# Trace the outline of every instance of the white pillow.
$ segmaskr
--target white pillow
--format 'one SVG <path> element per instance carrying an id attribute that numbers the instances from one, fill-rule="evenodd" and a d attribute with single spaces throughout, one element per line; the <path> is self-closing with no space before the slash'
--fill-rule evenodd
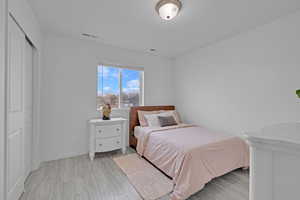
<path id="1" fill-rule="evenodd" d="M 160 127 L 160 122 L 159 124 L 158 116 L 174 116 L 169 112 L 162 112 L 164 113 L 154 114 L 144 115 L 145 118 L 149 127 Z"/>

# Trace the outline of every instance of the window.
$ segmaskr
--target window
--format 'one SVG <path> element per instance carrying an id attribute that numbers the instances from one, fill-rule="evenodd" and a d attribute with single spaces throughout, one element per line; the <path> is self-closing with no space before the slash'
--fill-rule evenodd
<path id="1" fill-rule="evenodd" d="M 113 108 L 124 108 L 134 106 L 138 106 L 143 104 L 143 70 L 136 68 L 130 68 L 99 65 L 97 68 L 97 110 L 100 110 L 105 103 L 109 103 Z"/>

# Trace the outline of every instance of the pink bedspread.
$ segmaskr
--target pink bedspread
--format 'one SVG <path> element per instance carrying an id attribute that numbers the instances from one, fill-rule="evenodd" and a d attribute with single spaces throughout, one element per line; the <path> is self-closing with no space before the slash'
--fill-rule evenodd
<path id="1" fill-rule="evenodd" d="M 146 158 L 172 178 L 174 182 L 174 189 L 171 195 L 171 200 L 184 200 L 194 193 L 202 189 L 204 185 L 214 178 L 225 174 L 236 169 L 249 166 L 249 150 L 248 146 L 243 140 L 238 137 L 230 136 L 223 134 L 212 132 L 204 128 L 196 126 L 181 124 L 182 125 L 160 128 L 152 128 L 146 127 L 139 131 L 138 139 L 137 152 Z"/>

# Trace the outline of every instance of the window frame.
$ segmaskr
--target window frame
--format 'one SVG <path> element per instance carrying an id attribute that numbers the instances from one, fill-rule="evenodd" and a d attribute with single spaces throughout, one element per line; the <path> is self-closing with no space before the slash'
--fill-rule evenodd
<path id="1" fill-rule="evenodd" d="M 103 62 L 99 63 L 98 64 L 96 68 L 96 79 L 98 83 L 98 67 L 101 66 L 115 68 L 119 69 L 119 77 L 118 81 L 119 87 L 119 106 L 116 108 L 111 108 L 114 110 L 120 110 L 124 109 L 126 110 L 130 108 L 128 107 L 122 107 L 121 104 L 121 94 L 123 89 L 122 86 L 122 74 L 121 70 L 124 69 L 139 71 L 140 73 L 139 81 L 140 81 L 140 89 L 139 93 L 140 95 L 139 102 L 139 106 L 144 106 L 144 67 L 139 67 L 123 65 L 114 64 L 102 63 Z M 98 97 L 98 84 L 96 84 L 96 97 Z M 97 111 L 101 111 L 101 109 L 98 109 L 97 104 L 96 105 L 96 109 Z"/>

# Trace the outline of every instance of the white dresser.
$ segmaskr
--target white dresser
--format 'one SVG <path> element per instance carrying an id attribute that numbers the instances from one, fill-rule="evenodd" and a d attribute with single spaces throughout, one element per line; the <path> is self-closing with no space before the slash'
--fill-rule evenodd
<path id="1" fill-rule="evenodd" d="M 126 122 L 127 120 L 123 118 L 112 118 L 111 120 L 93 119 L 88 121 L 90 130 L 89 155 L 90 159 L 93 160 L 96 152 L 104 152 L 116 150 L 121 148 L 124 154 L 126 151 L 126 143 L 125 145 L 126 132 L 125 127 L 126 129 Z"/>
<path id="2" fill-rule="evenodd" d="M 251 133 L 247 134 L 246 138 L 251 148 L 250 180 L 250 200 L 293 200 L 300 199 L 300 127 L 300 123 L 289 123 L 285 124 L 280 124 L 264 128 L 260 133 Z"/>

